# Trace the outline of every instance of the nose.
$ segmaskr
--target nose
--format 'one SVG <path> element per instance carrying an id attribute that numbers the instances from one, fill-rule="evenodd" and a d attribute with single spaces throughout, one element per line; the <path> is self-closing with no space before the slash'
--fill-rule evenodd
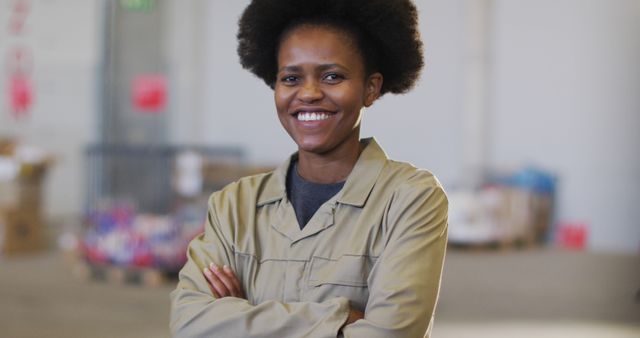
<path id="1" fill-rule="evenodd" d="M 316 81 L 305 81 L 303 85 L 300 88 L 297 96 L 299 100 L 306 103 L 320 100 L 323 96 L 323 92 Z"/>

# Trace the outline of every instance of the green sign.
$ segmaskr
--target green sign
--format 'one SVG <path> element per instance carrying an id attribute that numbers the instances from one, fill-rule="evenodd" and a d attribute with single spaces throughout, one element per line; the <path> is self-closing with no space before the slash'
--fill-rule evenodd
<path id="1" fill-rule="evenodd" d="M 123 9 L 131 11 L 145 11 L 147 12 L 153 10 L 155 6 L 155 0 L 120 0 L 120 3 Z"/>

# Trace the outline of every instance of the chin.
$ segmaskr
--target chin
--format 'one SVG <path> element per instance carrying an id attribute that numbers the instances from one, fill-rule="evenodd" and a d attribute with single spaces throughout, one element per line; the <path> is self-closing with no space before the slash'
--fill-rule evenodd
<path id="1" fill-rule="evenodd" d="M 309 140 L 301 140 L 303 141 L 296 142 L 298 146 L 299 151 L 302 151 L 312 153 L 321 154 L 326 152 L 329 147 L 326 142 L 313 141 Z"/>
<path id="2" fill-rule="evenodd" d="M 326 152 L 326 149 L 320 145 L 298 145 L 298 150 L 301 151 L 309 153 L 322 154 Z"/>

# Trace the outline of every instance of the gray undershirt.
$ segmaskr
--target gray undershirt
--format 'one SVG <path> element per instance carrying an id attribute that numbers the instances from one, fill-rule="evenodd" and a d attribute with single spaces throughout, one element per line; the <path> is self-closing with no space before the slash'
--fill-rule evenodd
<path id="1" fill-rule="evenodd" d="M 341 182 L 328 184 L 315 183 L 304 180 L 298 173 L 297 167 L 297 161 L 293 161 L 288 170 L 286 186 L 287 191 L 287 195 L 293 206 L 300 229 L 302 230 L 319 208 L 323 204 L 341 190 L 345 182 Z"/>

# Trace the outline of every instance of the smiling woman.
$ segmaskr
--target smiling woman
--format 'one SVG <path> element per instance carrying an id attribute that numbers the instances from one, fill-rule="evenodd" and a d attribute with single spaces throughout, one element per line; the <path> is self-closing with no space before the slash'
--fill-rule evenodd
<path id="1" fill-rule="evenodd" d="M 417 11 L 410 0 L 299 1 L 289 0 L 253 0 L 240 19 L 238 52 L 243 66 L 258 76 L 274 90 L 275 105 L 279 120 L 298 147 L 298 151 L 273 172 L 244 178 L 214 193 L 210 199 L 208 220 L 203 233 L 190 244 L 188 262 L 180 273 L 180 281 L 172 296 L 171 329 L 177 337 L 428 337 L 438 294 L 447 238 L 447 200 L 441 185 L 432 174 L 406 163 L 390 160 L 374 139 L 360 139 L 360 127 L 363 111 L 385 93 L 402 93 L 411 89 L 423 65 L 422 46 L 417 29 Z"/>
<path id="2" fill-rule="evenodd" d="M 371 105 L 379 95 L 383 79 L 381 73 L 365 74 L 364 58 L 354 44 L 350 35 L 330 26 L 322 26 L 307 24 L 296 27 L 282 37 L 277 59 L 279 68 L 275 86 L 275 100 L 279 118 L 283 126 L 298 146 L 299 165 L 298 172 L 305 179 L 320 183 L 333 183 L 346 179 L 360 152 L 359 137 L 362 109 Z M 318 171 L 318 161 L 324 162 L 326 158 L 341 159 L 338 166 L 328 175 L 324 170 Z"/>

